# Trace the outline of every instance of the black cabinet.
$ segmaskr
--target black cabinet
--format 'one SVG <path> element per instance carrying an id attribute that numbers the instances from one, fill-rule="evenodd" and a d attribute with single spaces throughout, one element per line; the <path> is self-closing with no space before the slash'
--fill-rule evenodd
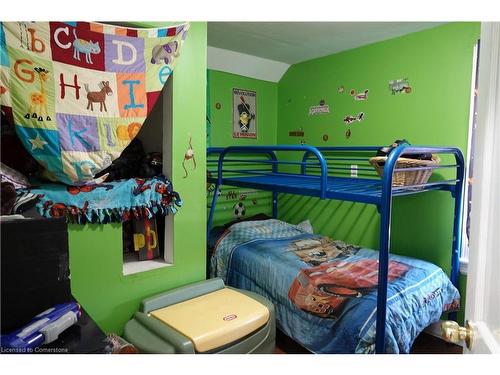
<path id="1" fill-rule="evenodd" d="M 0 223 L 1 236 L 1 333 L 7 333 L 28 323 L 34 316 L 58 303 L 71 301 L 67 224 L 64 219 L 22 219 L 13 221 L 4 222 Z"/>
<path id="2" fill-rule="evenodd" d="M 71 296 L 67 224 L 64 219 L 31 218 L 4 222 L 0 222 L 1 241 L 1 334 L 7 334 L 25 325 L 41 312 L 57 304 L 76 300 Z M 106 336 L 86 312 L 83 308 L 82 315 L 78 322 L 60 334 L 57 340 L 38 349 L 40 353 L 101 353 L 106 352 Z"/>

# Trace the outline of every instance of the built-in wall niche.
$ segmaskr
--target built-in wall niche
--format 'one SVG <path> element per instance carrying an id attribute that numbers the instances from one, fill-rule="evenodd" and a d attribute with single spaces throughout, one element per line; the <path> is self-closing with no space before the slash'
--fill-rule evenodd
<path id="1" fill-rule="evenodd" d="M 158 100 L 142 127 L 137 137 L 141 140 L 145 153 L 156 152 L 162 152 L 162 158 L 163 172 L 170 180 L 172 175 L 172 89 L 174 76 L 172 75 L 166 83 Z M 174 214 L 170 214 L 156 221 L 156 229 L 151 229 L 148 233 L 147 237 L 149 241 L 156 241 L 160 249 L 160 257 L 149 260 L 139 260 L 138 254 L 133 248 L 134 237 L 130 238 L 130 223 L 126 223 L 122 224 L 123 230 L 123 274 L 128 275 L 169 266 L 173 264 L 173 242 Z M 146 240 L 146 236 L 144 232 L 141 239 L 140 233 L 135 240 L 140 242 Z"/>

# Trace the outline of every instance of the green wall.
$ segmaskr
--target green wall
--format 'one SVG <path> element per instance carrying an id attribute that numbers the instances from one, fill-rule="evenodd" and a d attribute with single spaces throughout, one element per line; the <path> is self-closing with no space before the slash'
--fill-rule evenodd
<path id="1" fill-rule="evenodd" d="M 175 216 L 174 223 L 174 264 L 163 268 L 126 276 L 122 275 L 122 232 L 120 224 L 102 225 L 69 225 L 69 244 L 72 294 L 104 331 L 121 334 L 124 325 L 137 309 L 141 300 L 150 295 L 205 278 L 206 215 L 205 180 L 206 168 L 205 147 L 206 53 L 206 39 L 207 35 L 205 22 L 193 22 L 174 73 L 172 77 L 173 81 L 173 174 L 171 178 L 175 189 L 179 192 L 184 202 L 183 206 Z M 183 179 L 184 172 L 181 165 L 189 140 L 189 134 L 193 136 L 192 143 L 197 163 L 197 169 L 189 174 L 189 178 Z"/>
<path id="2" fill-rule="evenodd" d="M 466 154 L 472 68 L 473 48 L 480 34 L 480 23 L 453 23 L 293 65 L 288 70 L 278 84 L 270 84 L 273 88 L 277 86 L 277 125 L 275 134 L 265 134 L 263 140 L 235 140 L 231 138 L 231 87 L 251 88 L 261 81 L 220 72 L 209 71 L 212 124 L 212 146 L 224 146 L 240 144 L 299 144 L 301 137 L 288 137 L 288 132 L 302 128 L 305 132 L 305 143 L 320 146 L 387 145 L 396 139 L 405 138 L 416 145 L 457 146 Z M 424 195 L 397 198 L 393 207 L 392 236 L 392 251 L 399 254 L 421 258 L 434 263 L 449 271 L 453 216 L 453 201 L 447 193 L 431 192 Z M 375 249 L 379 246 L 379 216 L 375 207 L 369 205 L 286 195 L 282 194 L 279 201 L 279 219 L 294 223 L 310 218 L 316 232 Z M 412 93 L 392 95 L 388 88 L 388 81 L 407 77 L 412 88 Z M 318 105 L 322 98 L 330 107 L 330 114 L 308 116 L 309 106 Z M 365 112 L 365 119 L 348 127 L 343 122 L 344 116 L 357 114 Z M 368 101 L 356 101 L 348 94 L 352 88 L 358 92 L 369 89 Z M 226 204 L 225 210 L 229 212 L 233 202 L 227 203 L 221 198 L 218 207 Z M 228 216 L 217 212 L 216 221 L 227 221 Z M 464 296 L 466 278 L 461 276 L 460 288 Z M 267 105 L 272 106 L 272 95 L 266 98 Z M 217 101 L 222 103 L 221 111 L 214 108 Z M 351 128 L 351 137 L 347 139 L 344 132 Z M 337 88 L 345 86 L 345 92 L 339 95 Z M 328 135 L 328 141 L 323 141 L 324 134 Z"/>
<path id="3" fill-rule="evenodd" d="M 276 144 L 278 116 L 277 109 L 278 87 L 277 83 L 265 81 L 209 69 L 207 76 L 209 93 L 208 93 L 211 124 L 210 135 L 212 147 L 260 145 L 271 145 Z M 249 189 L 238 189 L 231 187 L 223 187 L 221 197 L 218 201 L 214 224 L 225 223 L 234 219 L 233 207 L 237 202 L 242 201 L 246 209 L 246 216 L 263 212 L 271 215 L 272 204 L 271 193 L 256 191 Z M 237 88 L 257 91 L 257 139 L 232 138 L 232 109 L 233 101 L 232 88 Z M 241 192 L 251 192 L 241 201 Z M 227 193 L 236 192 L 236 199 Z M 221 104 L 220 109 L 215 108 L 217 103 Z M 211 204 L 212 194 L 208 198 Z M 255 199 L 256 205 L 251 201 Z"/>
<path id="4" fill-rule="evenodd" d="M 234 74 L 213 70 L 208 70 L 208 83 L 210 103 L 210 109 L 212 126 L 211 131 L 211 147 L 223 147 L 231 145 L 236 146 L 276 144 L 278 115 L 277 111 L 278 83 L 255 79 Z M 256 91 L 257 95 L 257 139 L 233 138 L 232 133 L 232 107 L 233 103 L 232 88 L 238 88 Z M 216 103 L 222 104 L 219 110 L 215 107 Z"/>
<path id="5" fill-rule="evenodd" d="M 297 144 L 299 139 L 288 136 L 288 131 L 303 127 L 307 144 L 323 146 L 388 145 L 396 139 L 405 138 L 415 145 L 447 145 L 459 147 L 466 154 L 469 117 L 473 48 L 480 34 L 480 23 L 453 23 L 291 66 L 278 85 L 278 126 L 277 143 L 282 144 Z M 453 214 L 453 201 L 447 193 L 431 192 L 426 194 L 396 199 L 393 206 L 392 235 L 392 252 L 416 257 L 433 262 L 448 271 L 450 266 Z M 323 201 L 313 198 L 281 195 L 279 205 L 280 219 L 294 223 L 309 218 L 316 232 L 376 249 L 379 247 L 379 216 L 374 206 L 341 201 Z M 388 88 L 388 80 L 408 78 L 413 92 L 392 95 Z M 322 98 L 330 107 L 330 114 L 308 116 L 309 106 L 318 104 Z M 343 122 L 344 116 L 357 114 L 365 112 L 365 119 L 348 127 Z M 348 94 L 352 88 L 358 92 L 369 89 L 368 101 L 356 101 Z M 344 135 L 349 127 L 353 133 L 348 140 Z M 337 90 L 342 84 L 346 89 L 342 95 Z M 329 136 L 328 142 L 321 139 L 325 133 Z"/>

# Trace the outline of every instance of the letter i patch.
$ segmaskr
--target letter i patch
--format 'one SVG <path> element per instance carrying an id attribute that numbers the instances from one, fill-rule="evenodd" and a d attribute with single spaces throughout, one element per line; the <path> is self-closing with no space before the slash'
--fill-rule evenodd
<path id="1" fill-rule="evenodd" d="M 122 117 L 147 117 L 147 98 L 145 94 L 145 78 L 144 74 L 126 73 L 117 73 L 118 98 L 120 115 Z"/>

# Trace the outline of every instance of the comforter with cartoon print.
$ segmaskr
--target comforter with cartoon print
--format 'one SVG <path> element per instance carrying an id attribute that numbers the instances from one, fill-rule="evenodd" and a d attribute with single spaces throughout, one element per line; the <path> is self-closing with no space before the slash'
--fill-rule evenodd
<path id="1" fill-rule="evenodd" d="M 261 294 L 273 302 L 276 308 L 277 326 L 290 337 L 314 353 L 373 353 L 375 348 L 378 266 L 378 251 L 350 245 L 321 236 L 307 233 L 295 226 L 275 219 L 260 221 L 250 221 L 234 224 L 219 238 L 211 262 L 211 276 L 223 278 L 227 285 L 252 291 Z M 386 333 L 386 352 L 391 353 L 408 353 L 416 337 L 428 325 L 439 320 L 442 312 L 458 310 L 460 295 L 441 268 L 427 262 L 407 257 L 391 255 L 389 264 Z"/>

